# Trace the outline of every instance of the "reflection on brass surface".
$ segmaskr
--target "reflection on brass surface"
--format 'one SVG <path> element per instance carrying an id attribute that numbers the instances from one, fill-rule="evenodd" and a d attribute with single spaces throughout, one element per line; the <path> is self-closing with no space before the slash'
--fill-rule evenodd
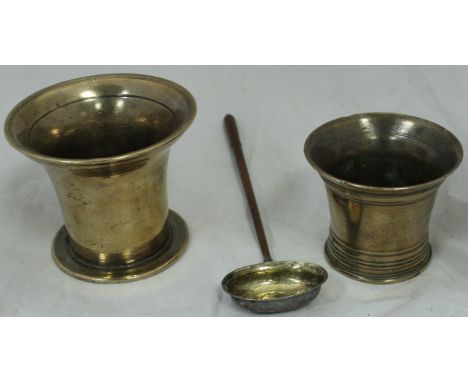
<path id="1" fill-rule="evenodd" d="M 300 263 L 293 261 L 276 261 L 256 264 L 237 269 L 226 276 L 222 282 L 223 289 L 240 305 L 256 313 L 274 313 L 298 309 L 306 305 L 317 296 L 323 283 L 327 280 L 327 272 L 318 265 L 310 263 Z"/>
<path id="2" fill-rule="evenodd" d="M 80 279 L 97 282 L 110 282 L 129 281 L 148 276 L 165 268 L 181 255 L 188 239 L 188 231 L 184 221 L 176 214 L 168 209 L 166 190 L 166 171 L 170 145 L 190 126 L 196 112 L 196 104 L 191 94 L 179 85 L 163 79 L 149 76 L 126 74 L 108 74 L 81 78 L 61 83 L 42 90 L 25 99 L 14 108 L 6 120 L 5 133 L 12 146 L 45 167 L 54 186 L 60 203 L 65 224 L 55 238 L 53 250 L 54 258 L 61 269 Z"/>
<path id="3" fill-rule="evenodd" d="M 328 260 L 336 270 L 357 280 L 374 283 L 391 283 L 406 280 L 419 274 L 428 264 L 431 256 L 431 249 L 428 239 L 428 228 L 430 216 L 438 188 L 449 174 L 453 172 L 462 161 L 463 153 L 462 146 L 455 136 L 441 126 L 426 120 L 406 115 L 387 113 L 368 113 L 354 115 L 328 122 L 311 133 L 305 143 L 305 154 L 309 162 L 319 173 L 325 182 L 331 217 L 330 235 L 325 247 Z"/>

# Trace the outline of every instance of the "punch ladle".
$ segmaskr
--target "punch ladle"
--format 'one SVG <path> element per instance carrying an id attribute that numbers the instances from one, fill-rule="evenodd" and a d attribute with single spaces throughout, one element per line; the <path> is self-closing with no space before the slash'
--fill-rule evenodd
<path id="1" fill-rule="evenodd" d="M 222 281 L 222 288 L 240 305 L 256 313 L 278 313 L 297 309 L 306 305 L 318 295 L 321 287 L 328 277 L 326 270 L 320 266 L 312 263 L 302 263 L 294 261 L 273 261 L 271 256 L 250 178 L 243 153 L 236 122 L 233 116 L 228 114 L 224 120 L 226 131 L 235 159 L 258 239 L 264 262 L 236 269 L 224 277 Z"/>

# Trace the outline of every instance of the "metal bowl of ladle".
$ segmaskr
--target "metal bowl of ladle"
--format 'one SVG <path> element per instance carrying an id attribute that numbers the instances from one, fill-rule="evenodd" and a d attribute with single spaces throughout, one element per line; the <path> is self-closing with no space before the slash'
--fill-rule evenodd
<path id="1" fill-rule="evenodd" d="M 235 118 L 228 114 L 224 120 L 227 133 L 235 158 L 239 173 L 252 217 L 264 262 L 236 269 L 223 278 L 222 287 L 238 304 L 256 313 L 275 313 L 293 310 L 303 307 L 313 300 L 318 294 L 322 285 L 327 279 L 328 275 L 325 269 L 318 265 L 311 263 L 302 263 L 294 261 L 273 261 L 270 253 L 250 178 L 243 153 Z"/>

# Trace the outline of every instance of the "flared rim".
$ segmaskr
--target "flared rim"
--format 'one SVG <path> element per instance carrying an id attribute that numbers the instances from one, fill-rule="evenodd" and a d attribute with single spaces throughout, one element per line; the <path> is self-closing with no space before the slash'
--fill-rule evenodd
<path id="1" fill-rule="evenodd" d="M 149 75 L 129 73 L 111 73 L 86 76 L 73 79 L 57 83 L 39 90 L 20 101 L 9 113 L 5 121 L 4 131 L 6 138 L 10 145 L 20 152 L 34 160 L 45 163 L 54 164 L 79 165 L 94 165 L 131 160 L 138 157 L 143 156 L 149 152 L 167 145 L 176 139 L 186 131 L 193 121 L 197 111 L 197 107 L 195 99 L 191 93 L 179 84 L 163 78 Z M 64 158 L 51 156 L 39 153 L 26 146 L 19 142 L 14 133 L 14 128 L 15 118 L 25 105 L 42 95 L 51 91 L 56 91 L 68 86 L 98 79 L 110 79 L 108 78 L 145 80 L 164 85 L 173 89 L 182 96 L 187 103 L 188 107 L 187 117 L 178 125 L 176 129 L 167 136 L 156 142 L 140 149 L 113 156 L 100 157 L 83 159 Z"/>
<path id="2" fill-rule="evenodd" d="M 400 113 L 386 112 L 369 112 L 365 113 L 359 113 L 344 117 L 341 117 L 330 121 L 320 126 L 310 133 L 305 142 L 304 147 L 304 153 L 308 162 L 322 177 L 331 182 L 338 185 L 349 187 L 365 192 L 380 192 L 385 193 L 410 191 L 416 191 L 433 187 L 441 183 L 459 167 L 463 159 L 463 148 L 457 137 L 447 129 L 440 125 L 428 120 L 410 115 Z M 326 171 L 315 162 L 311 155 L 311 148 L 312 142 L 316 135 L 321 131 L 331 127 L 339 122 L 361 118 L 366 118 L 368 117 L 389 117 L 404 118 L 430 125 L 439 129 L 442 133 L 447 135 L 454 143 L 457 156 L 457 162 L 450 170 L 441 176 L 429 181 L 408 186 L 392 187 L 385 187 L 371 186 L 353 182 L 338 178 Z"/>

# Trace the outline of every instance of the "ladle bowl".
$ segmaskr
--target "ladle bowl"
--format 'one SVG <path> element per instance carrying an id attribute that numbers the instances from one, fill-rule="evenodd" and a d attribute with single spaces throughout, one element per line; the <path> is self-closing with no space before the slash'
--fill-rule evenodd
<path id="1" fill-rule="evenodd" d="M 310 263 L 301 263 L 293 261 L 275 261 L 256 264 L 240 268 L 226 275 L 222 282 L 223 289 L 240 305 L 256 313 L 272 313 L 296 310 L 306 305 L 317 296 L 323 283 L 327 280 L 328 275 L 324 268 L 318 265 Z"/>

